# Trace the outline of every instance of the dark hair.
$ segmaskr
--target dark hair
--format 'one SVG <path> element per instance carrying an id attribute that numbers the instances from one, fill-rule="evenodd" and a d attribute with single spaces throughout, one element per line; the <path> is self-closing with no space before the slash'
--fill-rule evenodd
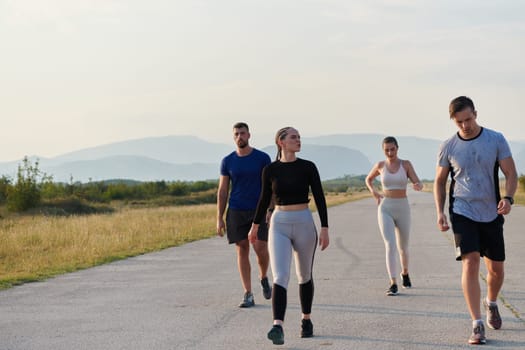
<path id="1" fill-rule="evenodd" d="M 249 132 L 249 128 L 247 124 L 248 123 L 243 122 L 237 122 L 237 123 L 233 125 L 233 129 L 235 129 L 246 128 Z"/>
<path id="2" fill-rule="evenodd" d="M 289 126 L 288 127 L 284 127 L 278 130 L 275 137 L 275 142 L 277 146 L 277 151 L 276 160 L 280 160 L 281 156 L 281 148 L 278 142 L 278 141 L 282 140 L 288 135 L 288 131 L 293 128 Z"/>
<path id="3" fill-rule="evenodd" d="M 397 148 L 399 147 L 398 144 L 398 143 L 395 137 L 391 136 L 388 136 L 384 138 L 382 144 L 390 143 L 394 143 Z"/>
<path id="4" fill-rule="evenodd" d="M 470 108 L 474 113 L 475 109 L 474 104 L 472 100 L 469 97 L 465 96 L 460 96 L 455 98 L 450 102 L 449 109 L 450 119 L 454 118 L 455 113 L 465 110 L 466 108 Z"/>

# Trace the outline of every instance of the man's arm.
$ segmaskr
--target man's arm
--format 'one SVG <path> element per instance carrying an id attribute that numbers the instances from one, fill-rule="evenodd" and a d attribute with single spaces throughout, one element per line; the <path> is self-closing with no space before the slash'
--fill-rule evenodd
<path id="1" fill-rule="evenodd" d="M 436 209 L 437 215 L 437 222 L 438 228 L 442 231 L 447 231 L 449 228 L 447 218 L 444 212 L 444 207 L 446 199 L 446 185 L 449 172 L 449 167 L 445 167 L 437 166 L 433 189 Z"/>
<path id="2" fill-rule="evenodd" d="M 517 189 L 518 181 L 518 177 L 514 161 L 512 157 L 509 157 L 499 161 L 500 167 L 505 177 L 505 192 L 504 196 L 514 197 L 515 193 Z M 511 209 L 511 203 L 503 198 L 498 204 L 498 214 L 508 214 Z"/>
<path id="3" fill-rule="evenodd" d="M 217 234 L 222 237 L 224 234 L 225 228 L 224 215 L 228 199 L 229 191 L 230 178 L 228 176 L 220 175 L 217 196 Z"/>
<path id="4" fill-rule="evenodd" d="M 501 170 L 505 176 L 506 181 L 505 184 L 505 196 L 513 197 L 517 189 L 518 177 L 514 161 L 512 157 L 504 159 L 499 162 Z"/>

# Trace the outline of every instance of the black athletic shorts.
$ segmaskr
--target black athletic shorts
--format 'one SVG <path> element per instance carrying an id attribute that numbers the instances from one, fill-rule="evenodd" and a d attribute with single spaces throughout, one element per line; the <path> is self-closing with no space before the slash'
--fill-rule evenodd
<path id="1" fill-rule="evenodd" d="M 455 240 L 456 250 L 456 260 L 460 261 L 462 255 L 473 252 L 479 252 L 481 257 L 486 257 L 494 261 L 505 261 L 505 252 L 503 231 L 504 217 L 501 215 L 491 222 L 476 222 L 462 215 L 453 213 L 451 216 L 451 222 Z"/>
<path id="2" fill-rule="evenodd" d="M 227 237 L 230 244 L 239 242 L 248 238 L 248 234 L 251 228 L 255 213 L 255 210 L 240 210 L 228 209 L 226 215 L 226 227 Z M 258 240 L 264 241 L 268 241 L 268 227 L 266 222 L 261 222 L 258 232 L 257 236 Z"/>

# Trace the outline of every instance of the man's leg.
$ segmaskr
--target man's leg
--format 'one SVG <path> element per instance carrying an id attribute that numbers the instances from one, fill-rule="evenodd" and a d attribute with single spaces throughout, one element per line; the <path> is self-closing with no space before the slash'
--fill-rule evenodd
<path id="1" fill-rule="evenodd" d="M 240 274 L 241 282 L 243 286 L 245 292 L 252 292 L 251 287 L 251 267 L 249 259 L 249 255 L 250 251 L 249 242 L 246 238 L 236 243 L 237 253 L 237 257 L 238 269 Z"/>
<path id="2" fill-rule="evenodd" d="M 499 293 L 502 287 L 504 279 L 504 261 L 494 261 L 489 259 L 485 257 L 484 259 L 487 269 L 487 297 L 489 301 L 496 301 Z"/>
<path id="3" fill-rule="evenodd" d="M 487 312 L 487 325 L 493 329 L 500 329 L 502 325 L 502 321 L 497 304 L 497 298 L 502 286 L 504 278 L 504 265 L 503 261 L 496 261 L 484 258 L 487 269 L 487 296 L 483 303 Z"/>
<path id="4" fill-rule="evenodd" d="M 479 278 L 480 256 L 479 252 L 471 252 L 462 256 L 462 287 L 465 300 L 471 316 L 472 320 L 481 320 L 480 301 L 480 287 Z"/>
<path id="5" fill-rule="evenodd" d="M 267 273 L 269 265 L 269 256 L 267 242 L 265 241 L 257 240 L 254 244 L 254 249 L 256 253 L 257 260 L 259 268 L 259 276 L 261 280 L 266 277 L 267 277 Z"/>
<path id="6" fill-rule="evenodd" d="M 481 292 L 479 277 L 480 266 L 481 262 L 480 249 L 479 224 L 463 216 L 452 213 L 451 218 L 452 225 L 456 246 L 456 252 L 461 253 L 460 257 L 462 264 L 462 287 L 464 296 L 472 321 L 472 332 L 468 339 L 469 344 L 486 344 L 485 329 L 484 324 L 481 318 L 480 296 Z"/>
<path id="7" fill-rule="evenodd" d="M 264 299 L 271 299 L 272 295 L 272 288 L 270 283 L 267 277 L 267 272 L 269 264 L 269 258 L 268 245 L 266 241 L 258 240 L 254 243 L 254 249 L 256 253 L 259 268 L 259 272 L 260 280 L 263 292 Z"/>

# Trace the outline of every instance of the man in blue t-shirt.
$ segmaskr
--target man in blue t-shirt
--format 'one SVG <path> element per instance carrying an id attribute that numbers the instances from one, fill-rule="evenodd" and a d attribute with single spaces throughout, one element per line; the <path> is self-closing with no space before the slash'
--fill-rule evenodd
<path id="1" fill-rule="evenodd" d="M 449 211 L 456 247 L 456 259 L 462 261 L 462 287 L 465 300 L 473 321 L 473 329 L 468 344 L 486 344 L 485 331 L 480 309 L 481 290 L 479 280 L 480 260 L 483 256 L 487 271 L 487 296 L 483 298 L 483 304 L 486 310 L 487 325 L 493 329 L 500 329 L 502 324 L 496 300 L 503 283 L 505 253 L 503 231 L 504 216 L 510 212 L 517 186 L 517 172 L 508 143 L 501 133 L 477 125 L 477 114 L 472 100 L 464 95 L 452 100 L 449 107 L 450 117 L 458 128 L 458 132 L 442 144 L 439 151 L 434 190 L 438 229 L 446 232 L 449 228 L 447 217 L 444 211 L 447 178 L 450 173 L 451 181 L 449 195 Z M 502 197 L 498 181 L 500 168 L 505 178 L 504 193 Z"/>
<path id="2" fill-rule="evenodd" d="M 270 157 L 265 153 L 254 148 L 249 145 L 250 132 L 247 123 L 240 122 L 233 125 L 233 136 L 236 146 L 236 150 L 222 159 L 220 170 L 220 175 L 217 199 L 217 234 L 222 237 L 225 230 L 230 244 L 236 243 L 238 269 L 244 290 L 244 295 L 239 307 L 250 307 L 255 305 L 251 285 L 251 267 L 249 258 L 250 248 L 248 237 L 261 191 L 261 176 L 263 168 L 272 162 Z M 265 299 L 270 299 L 272 291 L 267 276 L 269 258 L 267 246 L 268 234 L 268 228 L 265 222 L 258 231 L 258 240 L 253 245 L 256 253 L 261 283 Z M 226 226 L 224 219 L 227 203 L 228 207 L 226 214 Z"/>

